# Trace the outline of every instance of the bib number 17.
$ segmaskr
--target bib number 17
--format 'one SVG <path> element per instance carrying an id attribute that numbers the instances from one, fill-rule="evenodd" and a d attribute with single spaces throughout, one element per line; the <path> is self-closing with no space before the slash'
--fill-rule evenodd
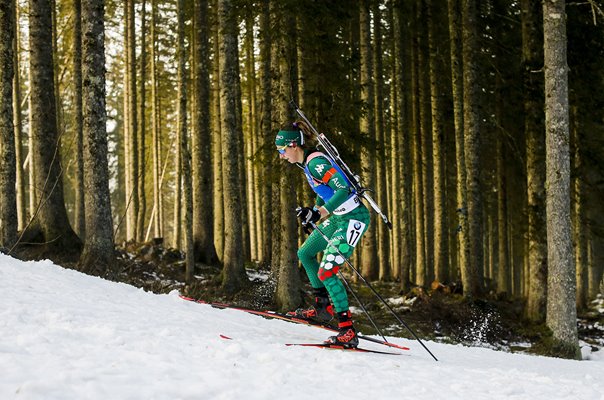
<path id="1" fill-rule="evenodd" d="M 360 221 L 352 219 L 349 223 L 346 236 L 347 242 L 350 246 L 355 247 L 360 239 L 364 231 L 366 224 Z"/>

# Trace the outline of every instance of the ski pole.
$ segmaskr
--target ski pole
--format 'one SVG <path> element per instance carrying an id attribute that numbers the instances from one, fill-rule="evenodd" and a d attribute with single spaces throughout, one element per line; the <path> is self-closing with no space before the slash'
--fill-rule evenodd
<path id="1" fill-rule="evenodd" d="M 432 357 L 435 361 L 439 361 L 433 354 L 425 345 L 410 327 L 396 313 L 392 308 L 364 277 L 362 275 L 352 264 L 339 250 L 337 247 L 332 245 L 330 240 L 324 233 L 314 222 L 310 221 L 311 227 L 317 230 L 328 244 L 330 246 L 336 249 L 339 255 L 343 258 L 345 262 L 359 277 L 365 284 L 374 294 L 386 307 L 389 311 L 412 335 L 421 345 Z"/>

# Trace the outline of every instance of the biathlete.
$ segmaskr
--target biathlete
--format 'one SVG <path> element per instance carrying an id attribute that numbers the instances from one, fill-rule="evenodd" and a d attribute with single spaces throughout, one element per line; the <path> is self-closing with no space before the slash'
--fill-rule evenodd
<path id="1" fill-rule="evenodd" d="M 353 252 L 370 223 L 370 215 L 368 209 L 362 203 L 344 174 L 325 154 L 316 149 L 316 142 L 305 123 L 300 121 L 283 127 L 277 134 L 275 144 L 281 158 L 303 169 L 309 184 L 316 195 L 316 204 L 312 207 L 297 208 L 297 215 L 306 231 L 310 222 L 317 223 L 322 217 L 324 220 L 317 226 L 329 239 L 329 244 L 317 230 L 313 231 L 299 249 L 297 255 L 305 269 L 313 289 L 315 299 L 313 305 L 307 309 L 298 309 L 288 314 L 301 318 L 327 322 L 337 316 L 339 332 L 336 336 L 329 337 L 326 343 L 355 348 L 358 344 L 358 339 L 351 316 L 346 288 L 337 275 L 338 271 Z M 317 262 L 316 254 L 323 252 L 321 263 Z"/>

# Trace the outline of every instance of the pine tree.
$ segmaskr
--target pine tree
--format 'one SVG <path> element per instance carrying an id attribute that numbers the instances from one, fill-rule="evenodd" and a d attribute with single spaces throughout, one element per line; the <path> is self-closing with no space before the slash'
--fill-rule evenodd
<path id="1" fill-rule="evenodd" d="M 1 0 L 0 5 L 0 247 L 12 248 L 16 241 L 18 220 L 17 213 L 15 188 L 16 178 L 16 163 L 13 118 L 13 98 L 14 58 L 13 54 L 14 48 L 14 31 L 13 8 L 16 4 L 11 0 Z"/>
<path id="2" fill-rule="evenodd" d="M 194 132 L 192 140 L 193 186 L 193 212 L 194 216 L 193 223 L 195 250 L 195 259 L 206 264 L 213 264 L 218 260 L 214 243 L 212 193 L 211 137 L 209 116 L 210 112 L 210 96 L 209 75 L 210 67 L 208 41 L 209 37 L 208 26 L 208 5 L 207 0 L 196 0 L 194 11 L 194 26 L 195 44 L 194 48 L 195 68 L 194 74 L 195 100 L 193 116 Z"/>
<path id="3" fill-rule="evenodd" d="M 109 185 L 108 157 L 108 141 L 106 129 L 105 84 L 104 10 L 104 0 L 82 0 L 82 72 L 84 159 L 84 170 L 86 214 L 86 238 L 80 261 L 80 270 L 90 274 L 101 275 L 112 274 L 115 261 Z"/>
<path id="4" fill-rule="evenodd" d="M 522 13 L 523 51 L 523 78 L 525 129 L 527 144 L 527 179 L 528 201 L 528 228 L 529 272 L 530 276 L 527 309 L 527 315 L 532 321 L 542 322 L 545 317 L 546 295 L 547 259 L 547 239 L 545 221 L 545 136 L 543 124 L 543 100 L 542 77 L 540 73 L 542 58 L 542 33 L 539 22 L 541 16 L 539 10 L 541 2 L 537 0 L 523 0 L 521 3 Z"/>
<path id="5" fill-rule="evenodd" d="M 236 91 L 235 86 L 237 78 L 236 64 L 238 59 L 237 34 L 237 20 L 231 0 L 218 0 L 219 35 L 220 43 L 220 77 L 221 81 L 220 104 L 222 123 L 223 166 L 224 188 L 225 243 L 224 248 L 222 283 L 223 290 L 228 293 L 233 293 L 243 288 L 248 283 L 243 262 L 243 240 L 239 214 L 241 205 L 243 200 L 240 195 L 240 180 L 237 164 L 237 136 L 241 134 L 241 128 L 237 126 L 236 105 Z"/>
<path id="6" fill-rule="evenodd" d="M 49 0 L 34 1 L 30 0 L 29 20 L 30 72 L 30 129 L 33 145 L 30 166 L 33 162 L 33 185 L 38 193 L 34 211 L 36 222 L 29 230 L 28 235 L 23 237 L 27 243 L 34 241 L 33 237 L 39 230 L 44 245 L 42 250 L 50 259 L 62 253 L 78 253 L 81 248 L 81 242 L 70 226 L 65 207 L 63 192 L 63 182 L 60 163 L 60 138 L 56 123 L 56 109 L 54 81 L 51 11 Z"/>
<path id="7" fill-rule="evenodd" d="M 284 169 L 279 172 L 279 212 L 280 229 L 279 261 L 277 275 L 276 300 L 279 308 L 283 310 L 293 309 L 301 303 L 301 283 L 298 269 L 297 246 L 297 226 L 295 217 L 296 199 L 296 188 L 291 183 L 294 179 L 294 170 L 288 165 L 280 165 Z M 287 7 L 285 3 L 281 3 L 275 6 L 275 13 L 277 17 L 277 30 L 280 34 L 274 43 L 276 56 L 275 62 L 278 72 L 276 86 L 276 96 L 273 98 L 276 116 L 279 121 L 290 121 L 293 117 L 289 101 L 293 84 L 291 73 L 292 64 L 296 63 L 295 54 L 295 21 L 291 8 Z"/>
<path id="8" fill-rule="evenodd" d="M 373 86 L 373 68 L 371 46 L 370 17 L 369 0 L 363 0 L 359 2 L 360 8 L 360 27 L 361 33 L 360 37 L 361 59 L 361 101 L 363 105 L 364 111 L 360 121 L 360 128 L 361 134 L 366 136 L 368 140 L 373 140 L 375 136 Z M 378 259 L 377 248 L 377 229 L 373 223 L 365 233 L 362 239 L 361 266 L 361 270 L 364 276 L 368 279 L 376 279 L 379 273 L 377 259 Z M 368 146 L 364 146 L 361 156 L 363 183 L 366 187 L 374 187 L 374 173 L 375 175 L 374 155 Z"/>
<path id="9" fill-rule="evenodd" d="M 480 184 L 480 140 L 478 107 L 477 100 L 478 82 L 477 63 L 476 59 L 477 51 L 476 0 L 462 0 L 462 37 L 463 47 L 462 51 L 463 69 L 463 114 L 465 165 L 461 167 L 466 169 L 467 215 L 469 232 L 470 256 L 466 261 L 466 265 L 462 265 L 462 278 L 464 282 L 464 295 L 470 296 L 480 293 L 479 273 L 482 269 L 483 263 L 483 223 L 482 200 Z"/>
<path id="10" fill-rule="evenodd" d="M 190 283 L 193 279 L 194 264 L 193 215 L 193 203 L 191 169 L 191 156 L 188 147 L 187 116 L 187 108 L 186 55 L 184 39 L 185 37 L 185 19 L 184 0 L 178 0 L 177 8 L 178 18 L 178 50 L 177 54 L 178 60 L 178 108 L 177 106 L 178 120 L 177 129 L 178 133 L 181 158 L 178 168 L 182 171 L 181 175 L 182 179 L 184 216 L 183 220 L 176 221 L 179 225 L 182 223 L 184 230 L 184 246 L 186 257 L 186 281 Z"/>
<path id="11" fill-rule="evenodd" d="M 75 228 L 76 232 L 83 241 L 85 237 L 85 201 L 83 146 L 83 127 L 82 104 L 82 35 L 81 0 L 74 0 L 73 5 L 74 20 L 73 37 L 73 69 L 74 91 L 74 125 L 76 140 L 76 154 L 75 217 Z"/>
<path id="12" fill-rule="evenodd" d="M 15 150 L 16 172 L 16 196 L 17 206 L 18 228 L 19 231 L 23 230 L 27 222 L 26 195 L 26 187 L 25 172 L 23 169 L 24 154 L 23 143 L 21 92 L 20 61 L 20 40 L 19 18 L 20 14 L 18 5 L 15 3 L 13 8 L 14 34 L 14 61 L 13 100 L 13 117 L 15 133 Z"/>
<path id="13" fill-rule="evenodd" d="M 572 247 L 570 209 L 570 169 L 569 134 L 568 75 L 566 37 L 566 13 L 564 0 L 544 0 L 543 5 L 545 88 L 546 164 L 546 199 L 548 254 L 547 303 L 546 323 L 553 333 L 553 353 L 562 357 L 580 359 L 576 318 L 575 296 L 576 291 L 575 270 Z"/>

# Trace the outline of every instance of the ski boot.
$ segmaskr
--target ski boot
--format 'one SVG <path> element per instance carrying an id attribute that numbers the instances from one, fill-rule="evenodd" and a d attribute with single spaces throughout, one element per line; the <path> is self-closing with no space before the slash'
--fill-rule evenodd
<path id="1" fill-rule="evenodd" d="M 327 291 L 324 287 L 319 289 L 314 289 L 315 301 L 313 305 L 306 309 L 302 308 L 287 313 L 288 316 L 306 320 L 310 320 L 322 323 L 328 323 L 333 319 L 334 315 L 333 307 L 330 302 Z"/>
<path id="2" fill-rule="evenodd" d="M 337 315 L 339 321 L 338 325 L 339 331 L 337 335 L 329 337 L 324 343 L 329 344 L 340 346 L 347 348 L 355 348 L 358 346 L 359 340 L 352 322 L 351 315 L 350 311 L 338 312 Z"/>

